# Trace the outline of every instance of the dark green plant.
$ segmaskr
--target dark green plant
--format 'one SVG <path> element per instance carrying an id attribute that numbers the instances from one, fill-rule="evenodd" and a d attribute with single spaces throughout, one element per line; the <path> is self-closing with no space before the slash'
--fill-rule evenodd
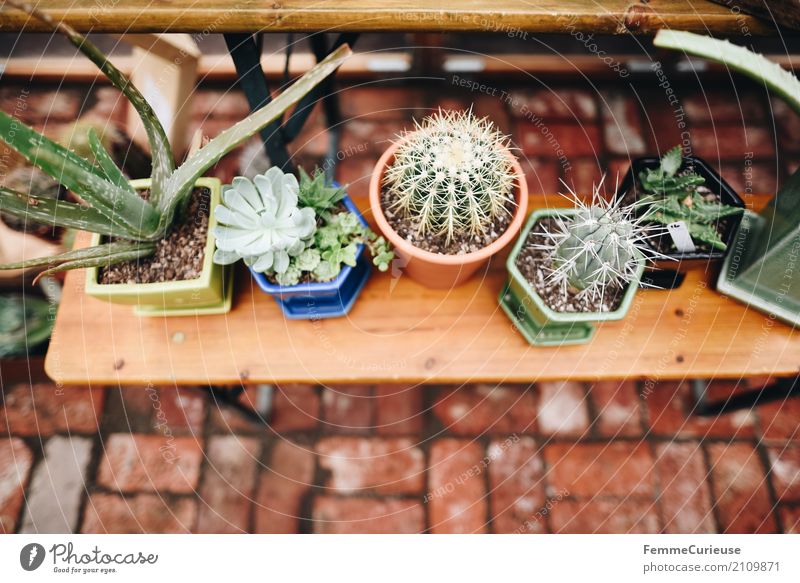
<path id="1" fill-rule="evenodd" d="M 14 0 L 8 0 L 9 4 L 27 12 L 66 36 L 129 100 L 142 120 L 149 142 L 152 155 L 152 175 L 148 199 L 144 200 L 131 186 L 92 128 L 87 131 L 88 144 L 95 159 L 93 163 L 33 130 L 14 117 L 0 112 L 0 138 L 34 165 L 57 180 L 83 200 L 85 205 L 53 200 L 0 187 L 0 210 L 46 224 L 88 231 L 115 238 L 114 242 L 14 264 L 0 265 L 2 269 L 48 266 L 47 273 L 86 267 L 104 266 L 145 257 L 153 253 L 157 242 L 167 235 L 176 219 L 186 208 L 197 180 L 220 159 L 277 118 L 329 75 L 350 55 L 350 48 L 344 44 L 268 104 L 220 134 L 177 167 L 166 135 L 152 108 L 128 78 L 109 62 L 100 50 L 74 29 Z"/>
<path id="2" fill-rule="evenodd" d="M 705 179 L 690 169 L 680 170 L 683 166 L 682 150 L 679 145 L 670 150 L 661 158 L 659 167 L 655 169 L 645 169 L 639 175 L 639 181 L 643 190 L 650 195 L 642 198 L 640 202 L 648 204 L 651 213 L 648 219 L 666 225 L 679 221 L 684 221 L 693 240 L 703 242 L 716 249 L 725 250 L 727 245 L 721 239 L 716 226 L 720 219 L 742 213 L 743 209 L 724 204 L 716 201 L 713 194 L 704 187 Z"/>
<path id="3" fill-rule="evenodd" d="M 300 206 L 313 208 L 318 213 L 329 210 L 334 207 L 344 199 L 346 192 L 344 188 L 333 186 L 327 182 L 324 172 L 318 168 L 312 173 L 311 177 L 302 167 L 298 168 L 300 177 L 298 198 Z"/>
<path id="4" fill-rule="evenodd" d="M 53 321 L 50 315 L 50 305 L 44 300 L 36 297 L 24 296 L 20 294 L 5 294 L 0 296 L 0 358 L 12 356 L 25 356 L 50 337 Z"/>

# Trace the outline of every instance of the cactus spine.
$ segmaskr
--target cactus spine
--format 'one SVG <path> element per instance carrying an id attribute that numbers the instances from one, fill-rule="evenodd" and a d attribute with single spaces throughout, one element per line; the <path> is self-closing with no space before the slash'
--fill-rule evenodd
<path id="1" fill-rule="evenodd" d="M 390 208 L 417 221 L 417 234 L 444 237 L 447 243 L 462 235 L 481 235 L 501 214 L 509 213 L 508 204 L 514 202 L 513 193 L 515 177 L 506 139 L 488 119 L 475 117 L 471 112 L 440 111 L 417 124 L 415 130 L 406 133 L 384 178 L 384 185 L 390 196 Z"/>
<path id="2" fill-rule="evenodd" d="M 622 206 L 619 201 L 613 202 L 606 201 L 595 187 L 591 204 L 585 204 L 572 193 L 578 211 L 572 216 L 559 218 L 553 231 L 545 231 L 548 242 L 538 247 L 551 253 L 552 265 L 548 278 L 550 282 L 562 285 L 565 294 L 569 288 L 593 298 L 604 298 L 610 286 L 622 287 L 633 282 L 641 264 L 646 261 L 649 250 L 646 241 L 652 231 L 662 229 L 644 224 L 650 218 L 647 211 L 636 216 L 637 209 L 634 205 Z"/>

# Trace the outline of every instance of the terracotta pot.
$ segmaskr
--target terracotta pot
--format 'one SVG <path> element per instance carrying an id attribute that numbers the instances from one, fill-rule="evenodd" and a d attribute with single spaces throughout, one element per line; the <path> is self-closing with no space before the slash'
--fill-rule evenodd
<path id="1" fill-rule="evenodd" d="M 395 252 L 400 259 L 404 274 L 430 288 L 447 289 L 463 284 L 484 264 L 513 240 L 520 230 L 525 219 L 528 200 L 527 182 L 521 166 L 514 156 L 508 151 L 517 180 L 516 199 L 517 204 L 513 218 L 506 231 L 494 242 L 478 251 L 460 255 L 448 255 L 429 252 L 418 248 L 399 236 L 389 224 L 384 215 L 381 204 L 381 187 L 385 170 L 393 161 L 395 153 L 401 142 L 394 142 L 383 154 L 376 165 L 371 178 L 369 196 L 371 209 L 379 230 L 394 247 Z"/>

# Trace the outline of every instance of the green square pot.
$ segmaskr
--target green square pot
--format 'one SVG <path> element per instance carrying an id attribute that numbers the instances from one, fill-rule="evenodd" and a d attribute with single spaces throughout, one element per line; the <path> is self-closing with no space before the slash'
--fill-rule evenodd
<path id="1" fill-rule="evenodd" d="M 567 217 L 575 215 L 578 209 L 541 209 L 533 212 L 528 219 L 507 261 L 508 281 L 501 291 L 499 298 L 500 305 L 520 332 L 530 344 L 540 346 L 550 346 L 588 343 L 593 335 L 596 322 L 620 320 L 625 316 L 631 305 L 644 269 L 644 262 L 641 263 L 635 278 L 626 290 L 620 307 L 611 312 L 571 313 L 557 312 L 548 307 L 542 299 L 517 268 L 516 261 L 534 225 L 540 220 L 550 217 Z"/>
<path id="2" fill-rule="evenodd" d="M 216 178 L 199 178 L 194 187 L 206 187 L 210 192 L 209 225 L 208 235 L 204 251 L 203 267 L 200 277 L 190 280 L 136 284 L 98 284 L 99 268 L 86 269 L 86 295 L 114 303 L 133 305 L 137 314 L 144 316 L 179 316 L 224 313 L 230 309 L 232 284 L 228 273 L 233 271 L 213 263 L 215 241 L 211 233 L 216 223 L 213 210 L 219 204 L 221 195 L 221 181 Z M 150 179 L 130 181 L 134 189 L 143 190 L 149 188 L 151 183 Z M 91 245 L 99 245 L 103 236 L 94 233 L 91 239 Z"/>

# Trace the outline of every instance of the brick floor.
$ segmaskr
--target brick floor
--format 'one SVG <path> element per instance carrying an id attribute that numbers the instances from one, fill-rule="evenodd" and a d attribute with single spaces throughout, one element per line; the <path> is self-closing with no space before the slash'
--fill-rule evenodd
<path id="1" fill-rule="evenodd" d="M 334 387 L 291 385 L 276 387 L 273 413 L 265 426 L 210 398 L 204 387 L 57 387 L 51 384 L 3 386 L 0 408 L 0 532 L 403 532 L 800 532 L 800 399 L 769 403 L 751 410 L 704 419 L 695 415 L 689 383 L 566 383 L 441 386 L 349 385 Z M 341 95 L 345 121 L 337 176 L 357 199 L 366 195 L 371 170 L 387 138 L 438 106 L 467 108 L 491 117 L 519 146 L 529 186 L 534 193 L 555 193 L 562 179 L 584 194 L 607 171 L 612 179 L 626 171 L 630 157 L 661 152 L 678 143 L 685 128 L 697 153 L 708 157 L 730 183 L 744 192 L 772 192 L 800 162 L 800 117 L 781 102 L 756 91 L 739 93 L 741 109 L 724 86 L 703 94 L 690 87 L 676 87 L 685 115 L 677 115 L 659 87 L 635 87 L 633 94 L 599 81 L 596 90 L 565 80 L 542 90 L 513 85 L 506 100 L 425 86 L 345 87 Z M 53 134 L 82 111 L 122 121 L 125 113 L 116 90 L 102 86 L 83 104 L 81 90 L 31 93 L 25 120 Z M 192 123 L 214 134 L 247 111 L 246 101 L 238 91 L 202 85 L 193 104 Z M 316 112 L 293 149 L 299 160 L 318 160 L 328 146 L 322 118 Z M 714 381 L 711 392 L 722 397 L 758 381 L 745 379 L 741 382 Z M 239 151 L 221 161 L 217 171 L 228 178 L 238 171 Z M 12 106 L 19 87 L 5 86 L 0 92 L 0 107 Z M 243 397 L 252 407 L 257 391 L 249 386 Z M 746 151 L 752 153 L 752 165 L 744 165 Z"/>

